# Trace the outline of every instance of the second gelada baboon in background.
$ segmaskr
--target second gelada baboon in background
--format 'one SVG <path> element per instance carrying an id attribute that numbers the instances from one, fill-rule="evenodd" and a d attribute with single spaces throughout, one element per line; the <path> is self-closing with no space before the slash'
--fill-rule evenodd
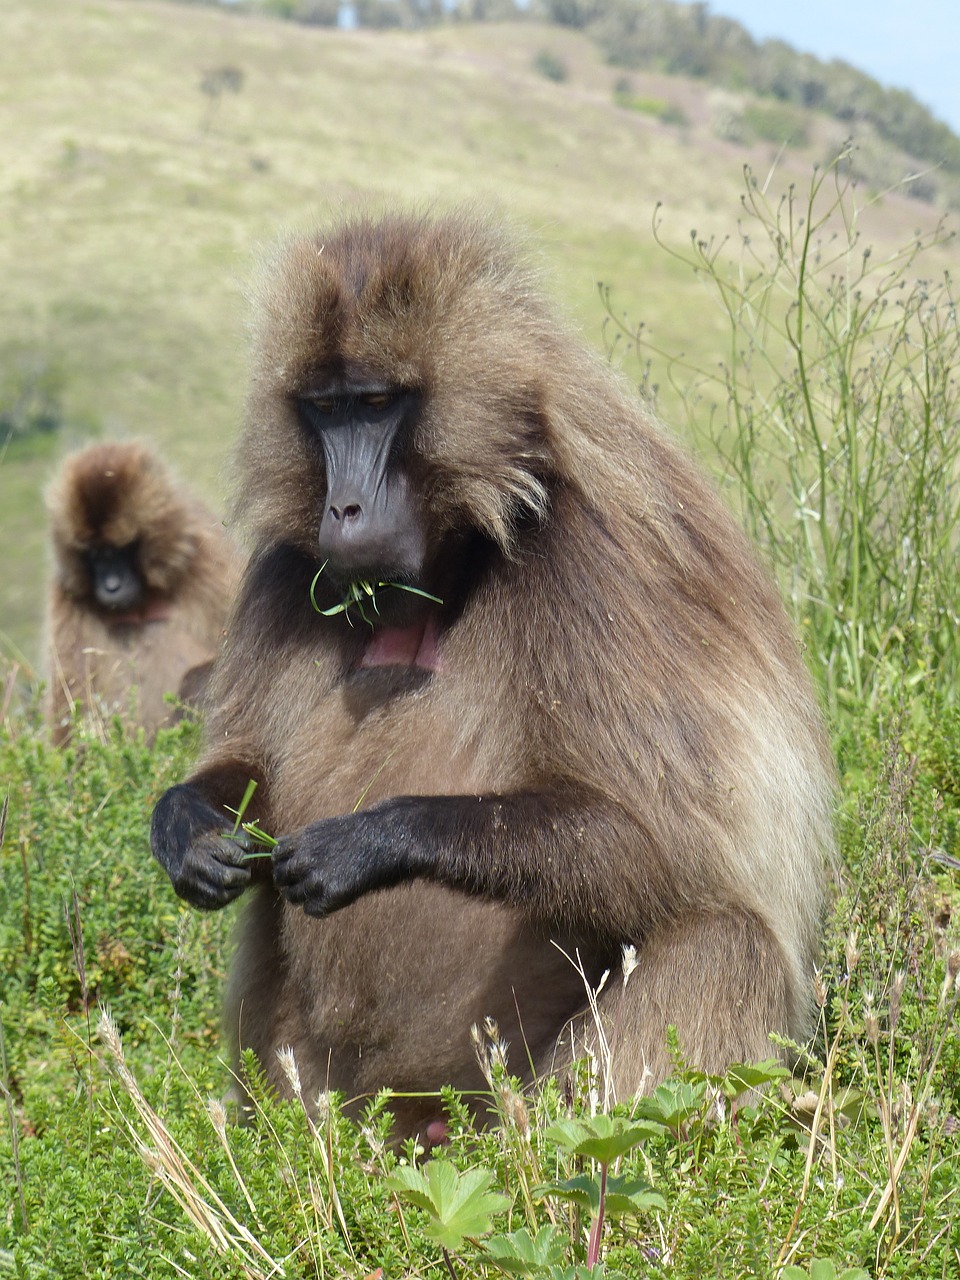
<path id="1" fill-rule="evenodd" d="M 598 1001 L 621 1094 L 663 1077 L 671 1068 L 666 1029 L 675 1024 L 686 1059 L 712 1071 L 773 1053 L 768 1034 L 807 1035 L 824 877 L 831 845 L 832 767 L 817 707 L 776 588 L 709 484 L 614 374 L 560 323 L 505 234 L 472 216 L 362 218 L 286 245 L 263 287 L 247 426 L 240 444 L 240 504 L 257 543 L 216 675 L 203 759 L 192 777 L 163 796 L 154 813 L 151 843 L 181 896 L 203 908 L 221 907 L 250 886 L 226 1010 L 236 1044 L 254 1048 L 272 1082 L 289 1093 L 275 1050 L 292 1045 L 306 1098 L 329 1085 L 354 1098 L 390 1085 L 402 1094 L 483 1086 L 469 1029 L 489 1015 L 499 1023 L 515 1071 L 549 1072 L 598 1040 L 583 986 L 614 970 Z M 271 857 L 251 860 L 225 830 L 251 779 L 259 785 L 247 814 L 280 839 Z M 432 1131 L 437 1099 L 396 1097 L 398 1132 Z M 623 945 L 636 946 L 636 967 L 625 986 L 618 973 Z"/>
<path id="2" fill-rule="evenodd" d="M 94 444 L 68 456 L 46 495 L 53 547 L 53 570 L 47 614 L 47 717 L 55 742 L 69 738 L 74 703 L 99 720 L 118 714 L 131 726 L 142 726 L 151 734 L 177 714 L 167 695 L 198 697 L 218 649 L 239 576 L 239 554 L 218 519 L 183 488 L 149 447 L 137 442 L 108 441 Z"/>

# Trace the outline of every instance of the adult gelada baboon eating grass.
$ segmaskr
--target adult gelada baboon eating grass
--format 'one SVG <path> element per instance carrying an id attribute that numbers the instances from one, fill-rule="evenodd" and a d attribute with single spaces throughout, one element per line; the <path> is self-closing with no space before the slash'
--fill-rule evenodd
<path id="1" fill-rule="evenodd" d="M 466 215 L 348 221 L 329 234 L 295 240 L 278 255 L 261 293 L 252 395 L 239 453 L 239 504 L 257 543 L 217 672 L 205 754 L 195 775 L 163 796 L 153 815 L 152 846 L 180 895 L 200 907 L 218 908 L 252 886 L 229 990 L 228 1021 L 238 1046 L 252 1046 L 277 1087 L 289 1091 L 274 1050 L 293 1046 L 306 1096 L 327 1085 L 355 1097 L 388 1085 L 403 1093 L 482 1085 L 469 1027 L 491 1015 L 513 1045 L 512 1068 L 547 1070 L 593 1033 L 582 979 L 561 952 L 578 953 L 590 982 L 619 963 L 623 943 L 638 947 L 630 983 L 609 982 L 600 997 L 601 1016 L 617 1027 L 612 1072 L 622 1093 L 670 1071 L 665 1032 L 675 1023 L 686 1058 L 709 1069 L 770 1055 L 769 1031 L 804 1037 L 818 939 L 824 861 L 831 847 L 832 770 L 815 702 L 777 593 L 744 537 L 694 466 L 554 315 L 502 232 Z M 270 858 L 249 859 L 229 828 L 250 779 L 258 785 L 248 816 L 281 838 Z M 436 1101 L 397 1099 L 398 1129 L 411 1132 L 438 1114 Z"/>

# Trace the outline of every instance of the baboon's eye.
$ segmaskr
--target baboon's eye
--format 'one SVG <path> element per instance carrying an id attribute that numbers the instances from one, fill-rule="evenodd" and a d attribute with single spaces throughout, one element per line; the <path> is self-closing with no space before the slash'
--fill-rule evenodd
<path id="1" fill-rule="evenodd" d="M 376 409 L 385 409 L 391 406 L 394 402 L 396 398 L 395 394 L 388 392 L 381 393 L 372 393 L 362 396 L 362 402 L 367 406 Z"/>
<path id="2" fill-rule="evenodd" d="M 311 397 L 310 403 L 318 412 L 325 415 L 329 415 L 333 413 L 336 407 L 336 400 L 332 397 Z"/>

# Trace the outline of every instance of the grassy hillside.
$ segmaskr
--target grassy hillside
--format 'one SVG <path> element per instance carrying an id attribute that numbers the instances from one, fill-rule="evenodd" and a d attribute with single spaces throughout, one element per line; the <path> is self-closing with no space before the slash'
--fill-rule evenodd
<path id="1" fill-rule="evenodd" d="M 45 541 L 39 494 L 59 452 L 94 431 L 152 438 L 210 499 L 223 504 L 222 467 L 244 399 L 244 288 L 259 245 L 358 201 L 440 203 L 471 198 L 507 213 L 532 235 L 558 295 L 598 345 L 603 315 L 596 282 L 613 282 L 618 304 L 648 322 L 667 350 L 692 349 L 709 361 L 724 332 L 722 314 L 706 305 L 694 279 L 654 246 L 650 223 L 657 200 L 666 204 L 666 235 L 677 243 L 730 223 L 746 161 L 765 176 L 778 149 L 773 142 L 745 148 L 715 138 L 717 101 L 705 85 L 662 76 L 633 74 L 630 109 L 613 100 L 618 75 L 581 34 L 528 24 L 450 28 L 418 33 L 338 32 L 231 14 L 228 10 L 133 0 L 5 0 L 0 12 L 0 394 L 9 401 L 39 382 L 52 386 L 65 427 L 55 443 L 10 446 L 0 462 L 3 610 L 0 625 L 6 647 L 37 661 Z M 867 231 L 879 246 L 896 242 L 932 212 L 892 195 L 866 215 Z M 815 119 L 806 150 L 786 153 L 773 182 L 784 185 L 837 142 L 825 120 Z M 200 88 L 205 74 L 227 65 L 242 72 L 242 86 L 215 101 Z M 543 48 L 564 61 L 569 78 L 555 84 L 533 68 Z M 682 106 L 687 126 L 663 124 L 650 102 Z"/>

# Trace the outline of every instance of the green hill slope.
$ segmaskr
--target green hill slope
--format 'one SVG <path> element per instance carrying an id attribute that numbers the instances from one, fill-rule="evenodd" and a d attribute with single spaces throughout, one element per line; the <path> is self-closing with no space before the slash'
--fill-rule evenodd
<path id="1" fill-rule="evenodd" d="M 613 282 L 618 304 L 650 322 L 667 350 L 693 349 L 706 359 L 723 337 L 721 316 L 707 308 L 696 282 L 656 247 L 650 229 L 655 204 L 665 202 L 667 236 L 681 244 L 694 226 L 702 235 L 733 231 L 744 162 L 765 176 L 780 150 L 776 139 L 745 147 L 716 137 L 716 114 L 730 103 L 702 83 L 652 74 L 632 74 L 628 107 L 616 101 L 617 72 L 582 34 L 528 24 L 447 27 L 425 32 L 340 32 L 149 0 L 5 0 L 0 17 L 0 410 L 38 383 L 52 387 L 64 427 L 58 436 L 14 442 L 0 460 L 0 541 L 4 549 L 0 627 L 7 647 L 38 660 L 46 534 L 39 495 L 59 453 L 91 432 L 149 437 L 210 500 L 223 506 L 223 465 L 244 400 L 244 291 L 259 245 L 364 200 L 445 204 L 467 198 L 509 214 L 539 247 L 556 294 L 599 345 L 603 315 L 596 282 Z M 866 216 L 868 234 L 880 245 L 897 243 L 935 212 L 898 196 L 888 196 Z M 773 184 L 799 179 L 840 140 L 829 121 L 811 116 L 805 149 L 784 152 Z M 239 86 L 215 99 L 201 89 L 206 74 L 235 67 Z M 543 49 L 564 62 L 568 78 L 552 82 L 533 67 Z"/>

